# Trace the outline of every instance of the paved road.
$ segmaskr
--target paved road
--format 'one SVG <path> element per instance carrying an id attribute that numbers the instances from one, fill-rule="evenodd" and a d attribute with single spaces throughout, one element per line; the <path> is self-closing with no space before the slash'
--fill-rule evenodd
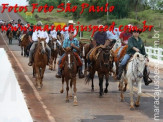
<path id="1" fill-rule="evenodd" d="M 32 67 L 27 66 L 28 58 L 20 56 L 20 48 L 17 40 L 13 40 L 13 45 L 8 45 L 8 40 L 4 34 L 0 34 L 0 47 L 4 47 L 7 52 L 20 85 L 29 109 L 34 121 L 43 122 L 53 121 L 60 122 L 76 122 L 80 121 L 85 122 L 148 122 L 153 122 L 154 112 L 154 89 L 155 87 L 153 83 L 146 87 L 142 82 L 142 89 L 143 93 L 141 99 L 141 103 L 140 107 L 132 111 L 129 108 L 129 89 L 125 94 L 125 101 L 120 103 L 120 94 L 118 90 L 118 82 L 113 80 L 110 76 L 109 83 L 109 93 L 104 95 L 102 98 L 99 98 L 99 91 L 97 75 L 95 77 L 95 91 L 91 93 L 91 84 L 87 85 L 85 84 L 84 79 L 77 79 L 77 88 L 78 106 L 73 107 L 73 102 L 71 99 L 69 103 L 65 102 L 66 93 L 60 94 L 61 83 L 61 79 L 56 79 L 55 77 L 56 71 L 50 71 L 47 67 L 45 74 L 43 82 L 43 87 L 41 90 L 37 90 L 34 85 L 35 79 L 32 78 Z M 20 17 L 14 13 L 10 13 L 4 12 L 6 13 L 0 14 L 0 19 L 7 20 L 14 19 L 16 20 Z M 159 101 L 160 103 L 159 109 L 160 115 L 160 121 L 163 121 L 163 107 L 161 103 L 163 103 L 163 96 L 161 93 Z M 160 71 L 160 85 L 159 83 L 161 91 L 163 87 L 163 72 Z M 155 76 L 154 75 L 153 71 L 155 70 L 151 69 L 151 77 Z"/>

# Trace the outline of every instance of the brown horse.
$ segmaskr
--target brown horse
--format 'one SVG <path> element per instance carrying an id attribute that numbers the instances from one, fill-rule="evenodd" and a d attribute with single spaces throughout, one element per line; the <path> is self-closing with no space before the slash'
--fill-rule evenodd
<path id="1" fill-rule="evenodd" d="M 28 58 L 29 54 L 29 50 L 27 48 L 30 43 L 29 36 L 28 34 L 25 34 L 20 43 L 21 49 L 21 55 L 23 56 L 27 56 Z"/>
<path id="2" fill-rule="evenodd" d="M 91 38 L 89 41 L 88 39 L 89 43 L 82 43 L 81 41 L 80 46 L 80 55 L 82 59 L 83 57 L 85 65 L 85 68 L 84 72 L 85 76 L 87 75 L 87 72 L 88 68 L 87 70 L 88 66 L 88 62 L 86 57 L 89 51 L 93 48 L 92 42 Z"/>
<path id="3" fill-rule="evenodd" d="M 34 56 L 33 69 L 33 70 L 36 74 L 36 85 L 38 89 L 42 88 L 43 84 L 42 83 L 43 78 L 45 69 L 48 61 L 48 57 L 47 56 L 45 48 L 46 50 L 46 41 L 45 43 L 46 38 L 38 38 L 39 40 L 37 45 L 36 48 Z"/>
<path id="4" fill-rule="evenodd" d="M 13 33 L 10 29 L 8 34 L 9 44 L 12 44 L 13 34 Z"/>
<path id="5" fill-rule="evenodd" d="M 55 70 L 56 66 L 56 62 L 58 53 L 58 49 L 57 42 L 56 43 L 57 39 L 53 38 L 52 39 L 49 43 L 49 47 L 51 48 L 51 59 L 49 67 L 50 70 Z"/>
<path id="6" fill-rule="evenodd" d="M 106 83 L 106 87 L 104 91 L 106 94 L 108 91 L 108 87 L 109 83 L 108 82 L 109 78 L 109 74 L 112 69 L 111 70 L 112 66 L 112 65 L 110 61 L 110 48 L 99 48 L 97 51 L 97 53 L 95 57 L 97 58 L 92 61 L 92 66 L 89 70 L 89 74 L 87 76 L 85 80 L 86 80 L 86 83 L 90 82 L 91 79 L 92 81 L 92 91 L 94 91 L 94 85 L 93 81 L 95 72 L 96 71 L 98 72 L 99 82 L 100 92 L 99 90 L 100 98 L 103 94 L 103 80 L 105 75 Z"/>
<path id="7" fill-rule="evenodd" d="M 62 72 L 62 88 L 60 92 L 63 93 L 64 89 L 64 81 L 66 81 L 66 89 L 67 91 L 66 102 L 69 102 L 69 94 L 68 95 L 69 87 L 69 79 L 70 81 L 70 87 L 72 92 L 72 85 L 74 85 L 74 89 L 73 87 L 74 93 L 74 105 L 78 105 L 77 102 L 77 98 L 76 94 L 77 90 L 76 85 L 76 75 L 78 70 L 77 69 L 77 61 L 75 56 L 71 48 L 66 48 L 65 50 L 65 54 L 64 67 L 61 69 L 63 69 Z M 70 95 L 71 98 L 73 96 L 71 95 Z"/>

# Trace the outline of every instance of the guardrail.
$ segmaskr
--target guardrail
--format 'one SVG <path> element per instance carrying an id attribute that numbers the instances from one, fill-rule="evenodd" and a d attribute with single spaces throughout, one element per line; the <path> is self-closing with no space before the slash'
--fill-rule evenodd
<path id="1" fill-rule="evenodd" d="M 147 47 L 145 47 L 146 53 L 149 55 L 147 56 L 153 59 L 160 60 L 158 61 L 163 61 L 163 49 L 161 48 Z"/>

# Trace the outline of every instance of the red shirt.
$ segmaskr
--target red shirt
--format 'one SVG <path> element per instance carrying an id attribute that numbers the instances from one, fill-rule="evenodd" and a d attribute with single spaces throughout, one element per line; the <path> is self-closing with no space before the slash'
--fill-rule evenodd
<path id="1" fill-rule="evenodd" d="M 119 37 L 120 38 L 122 38 L 125 43 L 128 44 L 128 39 L 133 35 L 130 33 L 122 32 Z M 126 45 L 122 43 L 121 46 L 125 46 Z"/>

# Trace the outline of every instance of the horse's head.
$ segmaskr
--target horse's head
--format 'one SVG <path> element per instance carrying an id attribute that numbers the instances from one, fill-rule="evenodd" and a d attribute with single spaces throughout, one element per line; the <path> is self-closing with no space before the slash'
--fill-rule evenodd
<path id="1" fill-rule="evenodd" d="M 65 49 L 66 60 L 67 62 L 69 70 L 70 68 L 71 70 L 76 63 L 75 56 L 73 52 L 73 48 L 68 48 L 70 47 L 66 48 Z"/>
<path id="2" fill-rule="evenodd" d="M 38 44 L 39 50 L 43 55 L 46 51 L 45 49 L 46 47 L 46 38 L 42 38 L 38 37 Z"/>
<path id="3" fill-rule="evenodd" d="M 134 66 L 136 66 L 131 68 L 135 68 L 133 69 L 137 71 L 137 75 L 140 79 L 141 78 L 143 77 L 143 73 L 145 66 L 146 60 L 145 56 L 141 54 L 138 52 L 136 52 L 133 57 L 134 62 Z"/>
<path id="4" fill-rule="evenodd" d="M 101 49 L 101 54 L 100 52 L 101 58 L 100 56 L 101 60 L 101 64 L 102 64 L 106 67 L 108 67 L 110 64 L 110 49 L 108 48 L 101 48 L 100 51 Z"/>
<path id="5" fill-rule="evenodd" d="M 51 43 L 50 41 L 50 46 L 52 50 L 56 50 L 57 48 L 57 39 L 56 38 L 52 38 Z"/>

